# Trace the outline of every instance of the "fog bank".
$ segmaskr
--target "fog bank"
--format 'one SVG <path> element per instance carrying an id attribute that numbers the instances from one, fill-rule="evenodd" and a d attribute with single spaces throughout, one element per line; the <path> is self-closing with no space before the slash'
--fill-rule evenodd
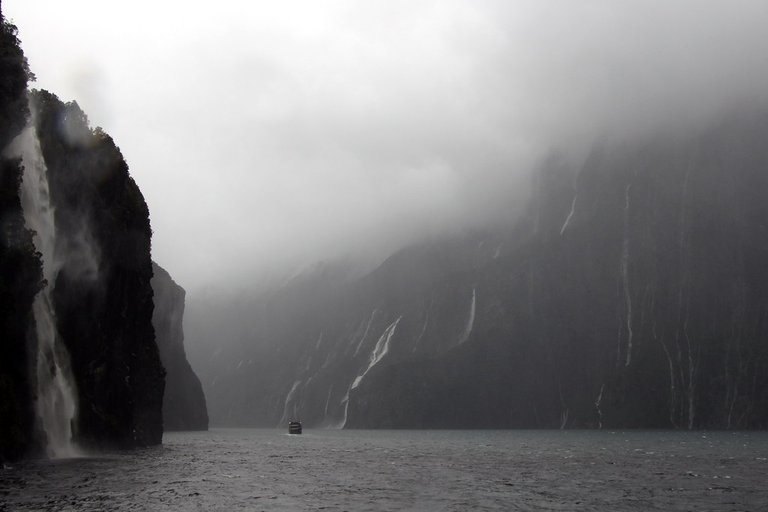
<path id="1" fill-rule="evenodd" d="M 119 144 L 150 207 L 154 257 L 190 292 L 214 284 L 243 283 L 272 271 L 288 271 L 315 261 L 349 255 L 382 255 L 420 237 L 510 218 L 526 199 L 527 173 L 554 149 L 579 160 L 596 139 L 630 137 L 657 129 L 672 131 L 701 124 L 731 107 L 765 103 L 768 87 L 764 53 L 768 45 L 768 6 L 764 2 L 598 1 L 571 3 L 548 1 L 355 1 L 217 2 L 70 2 L 9 0 L 2 6 L 17 26 L 39 86 L 78 101 L 95 125 L 101 125 Z"/>

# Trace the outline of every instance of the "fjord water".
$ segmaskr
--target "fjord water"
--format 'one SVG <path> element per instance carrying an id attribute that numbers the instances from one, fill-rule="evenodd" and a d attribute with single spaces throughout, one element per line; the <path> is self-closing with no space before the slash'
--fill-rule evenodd
<path id="1" fill-rule="evenodd" d="M 404 431 L 306 430 L 302 436 L 289 436 L 285 431 L 220 429 L 196 433 L 165 433 L 164 446 L 81 458 L 27 461 L 0 471 L 0 510 L 214 510 L 572 510 L 755 511 L 768 510 L 768 433 L 764 432 L 456 431 Z"/>

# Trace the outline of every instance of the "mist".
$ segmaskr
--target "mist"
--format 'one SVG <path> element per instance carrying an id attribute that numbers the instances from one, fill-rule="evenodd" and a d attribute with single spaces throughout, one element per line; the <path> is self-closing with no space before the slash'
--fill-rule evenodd
<path id="1" fill-rule="evenodd" d="M 94 124 L 103 127 L 119 144 L 148 203 L 153 231 L 153 257 L 190 291 L 246 283 L 272 273 L 289 273 L 314 261 L 338 258 L 380 258 L 415 240 L 512 219 L 525 203 L 530 173 L 554 150 L 578 162 L 596 141 L 699 126 L 732 108 L 766 102 L 768 89 L 764 52 L 768 45 L 764 23 L 768 10 L 764 2 L 596 1 L 575 3 L 504 1 L 248 2 L 157 2 L 9 1 L 4 4 L 7 16 L 16 23 L 39 88 L 53 90 L 64 100 L 77 100 Z"/>

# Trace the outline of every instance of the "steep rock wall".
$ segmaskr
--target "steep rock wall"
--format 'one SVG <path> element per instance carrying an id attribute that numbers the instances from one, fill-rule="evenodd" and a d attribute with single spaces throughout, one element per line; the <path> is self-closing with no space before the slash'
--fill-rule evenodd
<path id="1" fill-rule="evenodd" d="M 768 265 L 768 201 L 768 115 L 738 111 L 701 130 L 597 146 L 579 169 L 553 157 L 538 173 L 527 216 L 500 234 L 480 233 L 412 247 L 396 254 L 364 279 L 344 280 L 324 269 L 256 298 L 225 305 L 226 326 L 214 327 L 222 332 L 237 332 L 238 340 L 223 344 L 206 356 L 217 367 L 204 380 L 214 423 L 276 426 L 287 417 L 299 417 L 309 426 L 380 428 L 504 428 L 511 427 L 584 428 L 768 428 Z"/>
<path id="2" fill-rule="evenodd" d="M 163 403 L 163 422 L 165 431 L 192 430 L 208 430 L 208 418 L 205 399 L 200 381 L 187 360 L 184 345 L 183 319 L 185 304 L 185 290 L 173 281 L 170 275 L 161 267 L 153 262 L 153 277 L 151 282 L 154 293 L 154 306 L 153 321 L 159 353 L 166 372 L 166 382 Z"/>
<path id="3" fill-rule="evenodd" d="M 535 201 L 552 222 L 528 222 L 528 243 L 473 273 L 471 280 L 479 298 L 472 341 L 435 359 L 387 365 L 357 396 L 349 412 L 352 426 L 473 426 L 657 428 L 766 428 L 768 419 L 768 268 L 763 263 L 768 256 L 767 207 L 763 198 L 768 191 L 768 115 L 740 112 L 701 132 L 596 149 L 577 174 L 572 200 L 557 187 L 543 188 Z M 549 183 L 568 181 L 573 174 L 564 173 Z M 419 400 L 409 398 L 419 389 Z"/>
<path id="4" fill-rule="evenodd" d="M 20 197 L 23 168 L 19 159 L 6 157 L 4 151 L 25 125 L 28 115 L 26 90 L 29 71 L 14 26 L 5 22 L 0 11 L 0 106 L 0 334 L 0 443 L 0 461 L 17 458 L 29 450 L 33 442 L 34 415 L 32 385 L 30 379 L 33 362 L 28 341 L 34 296 L 44 286 L 40 258 L 33 245 L 32 232 L 25 226 Z"/>
<path id="5" fill-rule="evenodd" d="M 161 409 L 164 379 L 151 321 L 152 303 L 149 218 L 146 204 L 116 146 L 104 132 L 90 129 L 84 114 L 75 104 L 64 104 L 44 90 L 29 97 L 27 83 L 31 75 L 14 27 L 3 20 L 0 12 L 0 213 L 0 421 L 0 460 L 11 460 L 44 448 L 46 436 L 35 416 L 37 373 L 37 340 L 32 312 L 33 300 L 46 287 L 52 291 L 59 333 L 71 354 L 80 407 L 74 427 L 76 441 L 85 446 L 136 446 L 159 443 L 162 435 Z M 33 242 L 33 232 L 26 227 L 21 198 L 21 183 L 25 170 L 20 159 L 8 157 L 8 145 L 30 121 L 30 103 L 35 108 L 35 128 L 48 169 L 46 176 L 55 213 L 56 237 L 55 259 L 54 283 L 43 280 L 41 256 Z"/>
<path id="6" fill-rule="evenodd" d="M 52 203 L 55 209 L 56 241 L 55 253 L 59 268 L 53 298 L 60 334 L 70 353 L 80 406 L 75 431 L 78 441 L 89 446 L 115 445 L 129 447 L 161 443 L 162 434 L 162 403 L 164 375 L 152 328 L 152 269 L 150 257 L 151 232 L 148 209 L 141 193 L 129 174 L 127 165 L 111 138 L 99 129 L 91 130 L 85 115 L 74 102 L 65 104 L 46 91 L 34 92 L 32 99 L 36 112 L 37 128 L 43 155 L 47 164 Z"/>

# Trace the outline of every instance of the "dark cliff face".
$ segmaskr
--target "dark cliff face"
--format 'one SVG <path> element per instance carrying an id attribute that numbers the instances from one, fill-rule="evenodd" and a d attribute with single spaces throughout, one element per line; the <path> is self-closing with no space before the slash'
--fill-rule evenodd
<path id="1" fill-rule="evenodd" d="M 51 198 L 55 211 L 56 242 L 55 258 L 61 266 L 55 284 L 53 298 L 59 332 L 70 353 L 80 406 L 75 430 L 77 439 L 85 445 L 139 446 L 160 443 L 162 436 L 161 414 L 164 374 L 154 337 L 150 250 L 151 236 L 148 209 L 141 193 L 128 173 L 128 167 L 111 138 L 99 130 L 91 131 L 85 116 L 76 104 L 65 104 L 49 93 L 41 91 L 33 94 L 39 139 L 48 170 Z"/>
<path id="2" fill-rule="evenodd" d="M 26 227 L 21 202 L 22 162 L 0 153 L 0 337 L 0 460 L 19 458 L 37 446 L 42 450 L 45 437 L 35 423 L 37 349 L 32 306 L 35 297 L 46 285 L 52 289 L 59 334 L 70 352 L 80 407 L 73 430 L 77 441 L 86 446 L 116 445 L 125 447 L 160 443 L 162 434 L 162 403 L 164 373 L 154 339 L 150 249 L 151 232 L 147 207 L 118 149 L 104 132 L 89 130 L 86 117 L 75 104 L 65 104 L 47 92 L 36 92 L 28 99 L 27 82 L 32 76 L 19 44 L 15 27 L 4 22 L 0 12 L 0 150 L 5 150 L 30 120 L 29 102 L 35 103 L 36 130 L 47 166 L 52 205 L 55 209 L 56 246 L 53 266 L 60 269 L 54 282 L 43 281 L 41 256 L 34 246 L 32 232 Z"/>
<path id="3" fill-rule="evenodd" d="M 153 263 L 153 277 L 151 282 L 154 293 L 154 304 L 153 323 L 161 360 L 166 371 L 166 382 L 163 403 L 163 422 L 165 431 L 184 430 L 208 430 L 208 418 L 205 399 L 200 381 L 187 361 L 184 345 L 183 320 L 185 304 L 185 292 L 162 267 Z"/>
<path id="4" fill-rule="evenodd" d="M 31 231 L 25 227 L 20 195 L 23 170 L 20 160 L 6 158 L 2 152 L 25 125 L 28 114 L 26 95 L 28 68 L 13 26 L 4 22 L 0 12 L 0 334 L 0 461 L 19 458 L 31 446 L 34 418 L 31 371 L 33 363 L 26 337 L 32 321 L 32 305 L 35 295 L 43 287 L 41 262 L 33 244 Z"/>
<path id="5" fill-rule="evenodd" d="M 564 427 L 763 428 L 768 424 L 768 324 L 768 268 L 758 263 L 768 257 L 767 206 L 761 198 L 768 190 L 768 116 L 738 113 L 699 133 L 596 149 L 577 174 L 553 166 L 543 180 L 527 223 L 528 242 L 472 275 L 478 298 L 474 332 L 467 344 L 435 361 L 383 366 L 378 381 L 370 381 L 371 390 L 362 389 L 350 418 L 358 425 L 432 425 L 458 417 L 463 424 Z M 406 397 L 414 389 L 423 389 L 426 395 L 415 408 Z M 575 183 L 570 194 L 564 193 L 561 183 Z M 402 414 L 409 405 L 416 412 Z"/>
<path id="6" fill-rule="evenodd" d="M 768 265 L 768 147 L 768 115 L 739 112 L 700 132 L 598 147 L 579 170 L 553 159 L 538 173 L 533 198 L 525 218 L 501 235 L 478 234 L 412 248 L 397 254 L 366 278 L 344 283 L 319 273 L 240 306 L 251 330 L 245 341 L 218 348 L 208 356 L 219 369 L 203 371 L 214 423 L 273 425 L 297 416 L 309 425 L 357 427 L 472 428 L 538 427 L 673 428 L 768 428 Z"/>

